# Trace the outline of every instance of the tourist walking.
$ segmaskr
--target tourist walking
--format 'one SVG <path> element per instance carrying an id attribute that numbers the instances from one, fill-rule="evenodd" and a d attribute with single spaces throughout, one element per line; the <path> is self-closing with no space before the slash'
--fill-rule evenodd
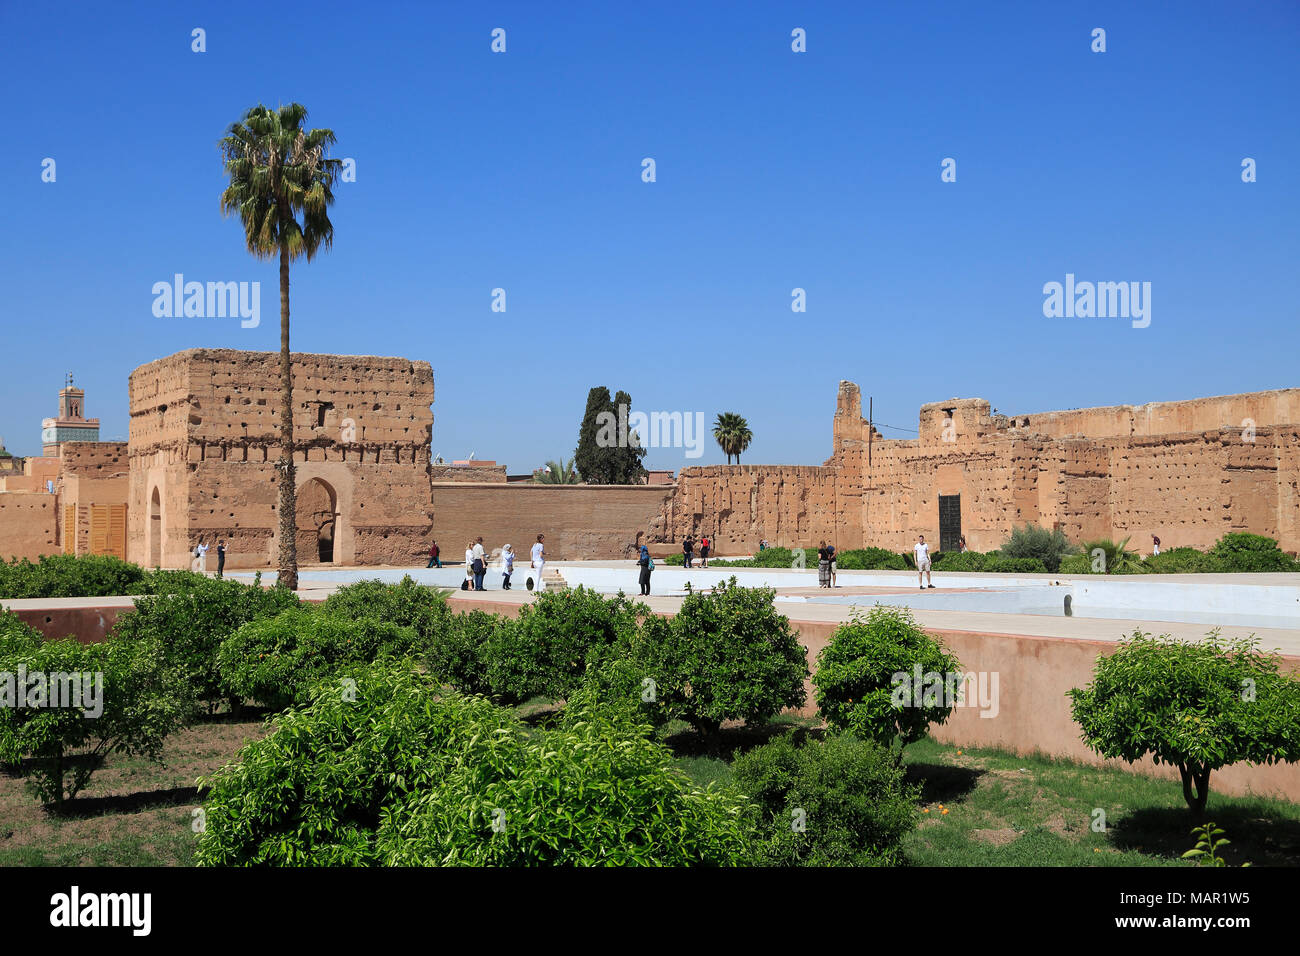
<path id="1" fill-rule="evenodd" d="M 224 567 L 226 552 L 224 540 L 218 540 L 217 547 L 217 569 L 216 574 L 217 578 L 223 578 Z"/>
<path id="2" fill-rule="evenodd" d="M 474 580 L 474 589 L 478 591 L 485 591 L 484 579 L 487 569 L 487 559 L 482 537 L 480 535 L 472 545 Z"/>
<path id="3" fill-rule="evenodd" d="M 1160 541 L 1159 537 L 1153 534 L 1152 536 L 1153 546 L 1152 556 L 1158 556 L 1160 553 Z"/>
<path id="4" fill-rule="evenodd" d="M 463 589 L 473 589 L 473 585 L 474 577 L 473 573 L 474 553 L 473 549 L 474 541 L 469 541 L 466 546 L 465 557 L 466 581 L 466 585 Z"/>
<path id="5" fill-rule="evenodd" d="M 684 567 L 689 569 L 693 567 L 693 554 L 694 544 L 692 538 L 688 535 L 683 542 L 683 561 Z"/>
<path id="6" fill-rule="evenodd" d="M 958 549 L 959 553 L 965 553 L 967 550 L 966 538 L 962 534 L 959 538 L 959 542 Z"/>
<path id="7" fill-rule="evenodd" d="M 531 549 L 531 564 L 535 571 L 534 590 L 539 592 L 544 590 L 543 576 L 544 564 L 544 534 L 538 533 L 536 542 Z"/>
<path id="8" fill-rule="evenodd" d="M 707 564 L 710 548 L 710 541 L 707 535 L 702 537 L 701 544 L 701 551 L 702 567 L 707 568 Z"/>
<path id="9" fill-rule="evenodd" d="M 836 559 L 836 550 L 835 545 L 831 544 L 827 546 L 827 555 L 830 563 L 829 568 L 829 572 L 830 588 L 836 587 L 837 560 Z"/>
<path id="10" fill-rule="evenodd" d="M 195 550 L 196 563 L 195 569 L 198 573 L 206 575 L 206 557 L 209 547 L 201 538 Z"/>
<path id="11" fill-rule="evenodd" d="M 830 588 L 830 557 L 826 543 L 823 539 L 820 543 L 818 551 L 818 579 L 820 588 Z"/>
<path id="12" fill-rule="evenodd" d="M 510 590 L 515 556 L 511 544 L 505 544 L 502 552 L 503 570 L 503 590 Z"/>
<path id="13" fill-rule="evenodd" d="M 928 546 L 925 541 L 924 535 L 919 535 L 918 540 L 914 547 L 915 562 L 918 570 L 918 581 L 920 585 L 919 589 L 934 588 L 934 585 L 930 582 L 931 570 L 931 561 Z M 921 583 L 923 579 L 925 583 Z"/>
<path id="14" fill-rule="evenodd" d="M 647 597 L 650 593 L 650 583 L 651 573 L 654 567 L 653 561 L 646 546 L 642 544 L 640 551 L 638 562 L 641 568 L 639 577 L 640 589 L 640 594 Z"/>
<path id="15" fill-rule="evenodd" d="M 440 549 L 435 539 L 428 551 L 429 561 L 425 568 L 432 568 L 434 567 L 441 568 L 442 564 L 440 560 Z"/>

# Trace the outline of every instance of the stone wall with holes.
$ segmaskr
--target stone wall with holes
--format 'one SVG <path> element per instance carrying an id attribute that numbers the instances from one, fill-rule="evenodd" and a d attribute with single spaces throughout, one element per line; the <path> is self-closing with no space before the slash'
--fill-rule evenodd
<path id="1" fill-rule="evenodd" d="M 278 353 L 194 348 L 142 366 L 130 375 L 131 429 L 130 558 L 156 564 L 149 557 L 161 551 L 163 567 L 188 567 L 192 548 L 199 540 L 227 542 L 227 568 L 275 566 L 278 557 L 277 486 L 280 399 Z M 410 555 L 423 548 L 433 523 L 428 475 L 434 391 L 431 365 L 401 358 L 294 353 L 293 358 L 293 400 L 299 561 L 304 566 L 325 560 L 346 564 L 410 563 Z"/>
<path id="2" fill-rule="evenodd" d="M 28 492 L 15 491 L 0 493 L 0 559 L 11 561 L 21 559 L 36 560 L 40 555 L 57 553 L 61 550 L 58 532 L 58 496 L 42 492 Z"/>
<path id="3" fill-rule="evenodd" d="M 1009 416 L 995 413 L 983 399 L 953 399 L 921 406 L 916 439 L 883 439 L 861 416 L 861 393 L 855 384 L 841 381 L 832 432 L 832 456 L 821 466 L 714 466 L 683 469 L 675 492 L 654 521 L 652 541 L 677 543 L 686 534 L 714 533 L 724 551 L 752 551 L 763 537 L 774 545 L 805 546 L 825 538 L 844 548 L 874 545 L 896 551 L 909 550 L 919 533 L 937 548 L 939 495 L 960 495 L 961 529 L 971 550 L 999 548 L 1014 526 L 1029 523 L 1061 528 L 1072 542 L 1101 537 L 1130 538 L 1130 546 L 1148 554 L 1153 533 L 1160 536 L 1163 549 L 1187 545 L 1206 549 L 1226 532 L 1249 531 L 1277 538 L 1285 551 L 1300 551 L 1300 388 L 1189 400 Z"/>

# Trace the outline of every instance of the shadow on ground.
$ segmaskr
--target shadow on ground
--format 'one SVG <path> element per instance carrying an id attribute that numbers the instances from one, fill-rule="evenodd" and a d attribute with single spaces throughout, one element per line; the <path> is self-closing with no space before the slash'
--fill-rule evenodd
<path id="1" fill-rule="evenodd" d="M 926 803 L 953 802 L 973 792 L 978 785 L 979 780 L 987 771 L 981 768 L 964 767 L 945 764 L 916 762 L 906 765 L 906 782 L 921 785 L 921 802 Z"/>
<path id="2" fill-rule="evenodd" d="M 81 819 L 115 813 L 131 813 L 163 807 L 193 805 L 201 803 L 208 792 L 206 788 L 190 787 L 178 787 L 168 789 L 102 797 L 79 797 L 65 802 L 61 809 L 49 804 L 44 807 L 47 813 L 65 819 Z"/>
<path id="3" fill-rule="evenodd" d="M 1240 866 L 1247 861 L 1253 865 L 1300 865 L 1300 821 L 1282 816 L 1265 802 L 1254 806 L 1214 806 L 1211 795 L 1211 804 L 1202 820 L 1195 819 L 1186 808 L 1149 808 L 1136 810 L 1110 826 L 1114 846 L 1123 849 L 1140 850 L 1144 853 L 1178 858 L 1198 842 L 1190 831 L 1204 822 L 1213 822 L 1230 843 L 1217 852 L 1229 866 Z"/>
<path id="4" fill-rule="evenodd" d="M 820 740 L 824 732 L 819 728 L 812 728 L 784 723 L 772 723 L 760 727 L 740 726 L 722 728 L 715 736 L 703 735 L 693 729 L 685 729 L 668 735 L 663 741 L 676 757 L 712 757 L 731 763 L 738 755 L 788 733 L 792 734 L 794 741 L 799 744 L 806 739 Z"/>

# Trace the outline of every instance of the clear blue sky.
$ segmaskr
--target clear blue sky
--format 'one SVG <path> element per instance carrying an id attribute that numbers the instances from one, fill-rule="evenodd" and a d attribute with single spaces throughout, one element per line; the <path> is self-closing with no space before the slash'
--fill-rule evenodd
<path id="1" fill-rule="evenodd" d="M 1007 414 L 1299 386 L 1300 7 L 1293 3 L 903 3 L 594 3 L 38 4 L 0 4 L 0 77 L 8 94 L 0 166 L 3 351 L 0 433 L 14 454 L 38 453 L 40 418 L 52 414 L 64 371 L 72 369 L 106 438 L 127 436 L 127 375 L 134 366 L 190 346 L 278 349 L 277 270 L 246 253 L 239 225 L 218 212 L 223 175 L 216 141 L 249 105 L 301 101 L 357 163 L 357 181 L 337 186 L 335 248 L 291 273 L 294 350 L 407 356 L 432 362 L 436 382 L 434 453 L 497 459 L 519 473 L 572 451 L 589 386 L 629 390 L 636 409 L 743 413 L 755 434 L 747 463 L 817 463 L 827 457 L 837 381 L 858 381 L 881 422 L 915 429 L 918 405 L 954 396 L 986 398 Z M 262 282 L 262 326 L 243 330 L 236 319 L 155 319 L 151 286 L 179 272 L 193 280 Z M 1124 319 L 1045 319 L 1042 286 L 1069 273 L 1086 280 L 1151 282 L 1152 325 L 1136 330 Z M 652 450 L 646 463 L 671 468 L 723 460 L 713 444 L 694 462 L 679 449 Z M 807 314 L 791 313 L 791 288 L 807 289 Z M 507 29 L 507 53 L 490 52 L 492 28 Z M 1242 158 L 1258 161 L 1258 183 L 1241 182 Z M 944 157 L 957 159 L 957 183 L 939 181 Z M 507 313 L 489 311 L 494 287 L 507 289 Z M 806 29 L 808 53 L 790 51 L 792 28 Z M 657 160 L 657 183 L 641 182 L 642 157 Z M 1090 52 L 1092 28 L 1106 29 L 1107 53 Z M 206 29 L 207 53 L 191 53 L 192 28 Z M 57 160 L 57 182 L 41 182 L 42 158 Z"/>

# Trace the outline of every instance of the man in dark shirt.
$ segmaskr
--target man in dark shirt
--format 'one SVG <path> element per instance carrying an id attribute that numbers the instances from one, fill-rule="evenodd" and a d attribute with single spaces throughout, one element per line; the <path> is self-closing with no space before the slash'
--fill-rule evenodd
<path id="1" fill-rule="evenodd" d="M 693 568 L 693 542 L 691 537 L 687 536 L 683 542 L 684 567 L 689 568 Z"/>
<path id="2" fill-rule="evenodd" d="M 218 540 L 217 551 L 217 570 L 216 575 L 219 579 L 223 577 L 224 564 L 226 552 L 226 548 L 224 543 L 224 539 Z"/>

